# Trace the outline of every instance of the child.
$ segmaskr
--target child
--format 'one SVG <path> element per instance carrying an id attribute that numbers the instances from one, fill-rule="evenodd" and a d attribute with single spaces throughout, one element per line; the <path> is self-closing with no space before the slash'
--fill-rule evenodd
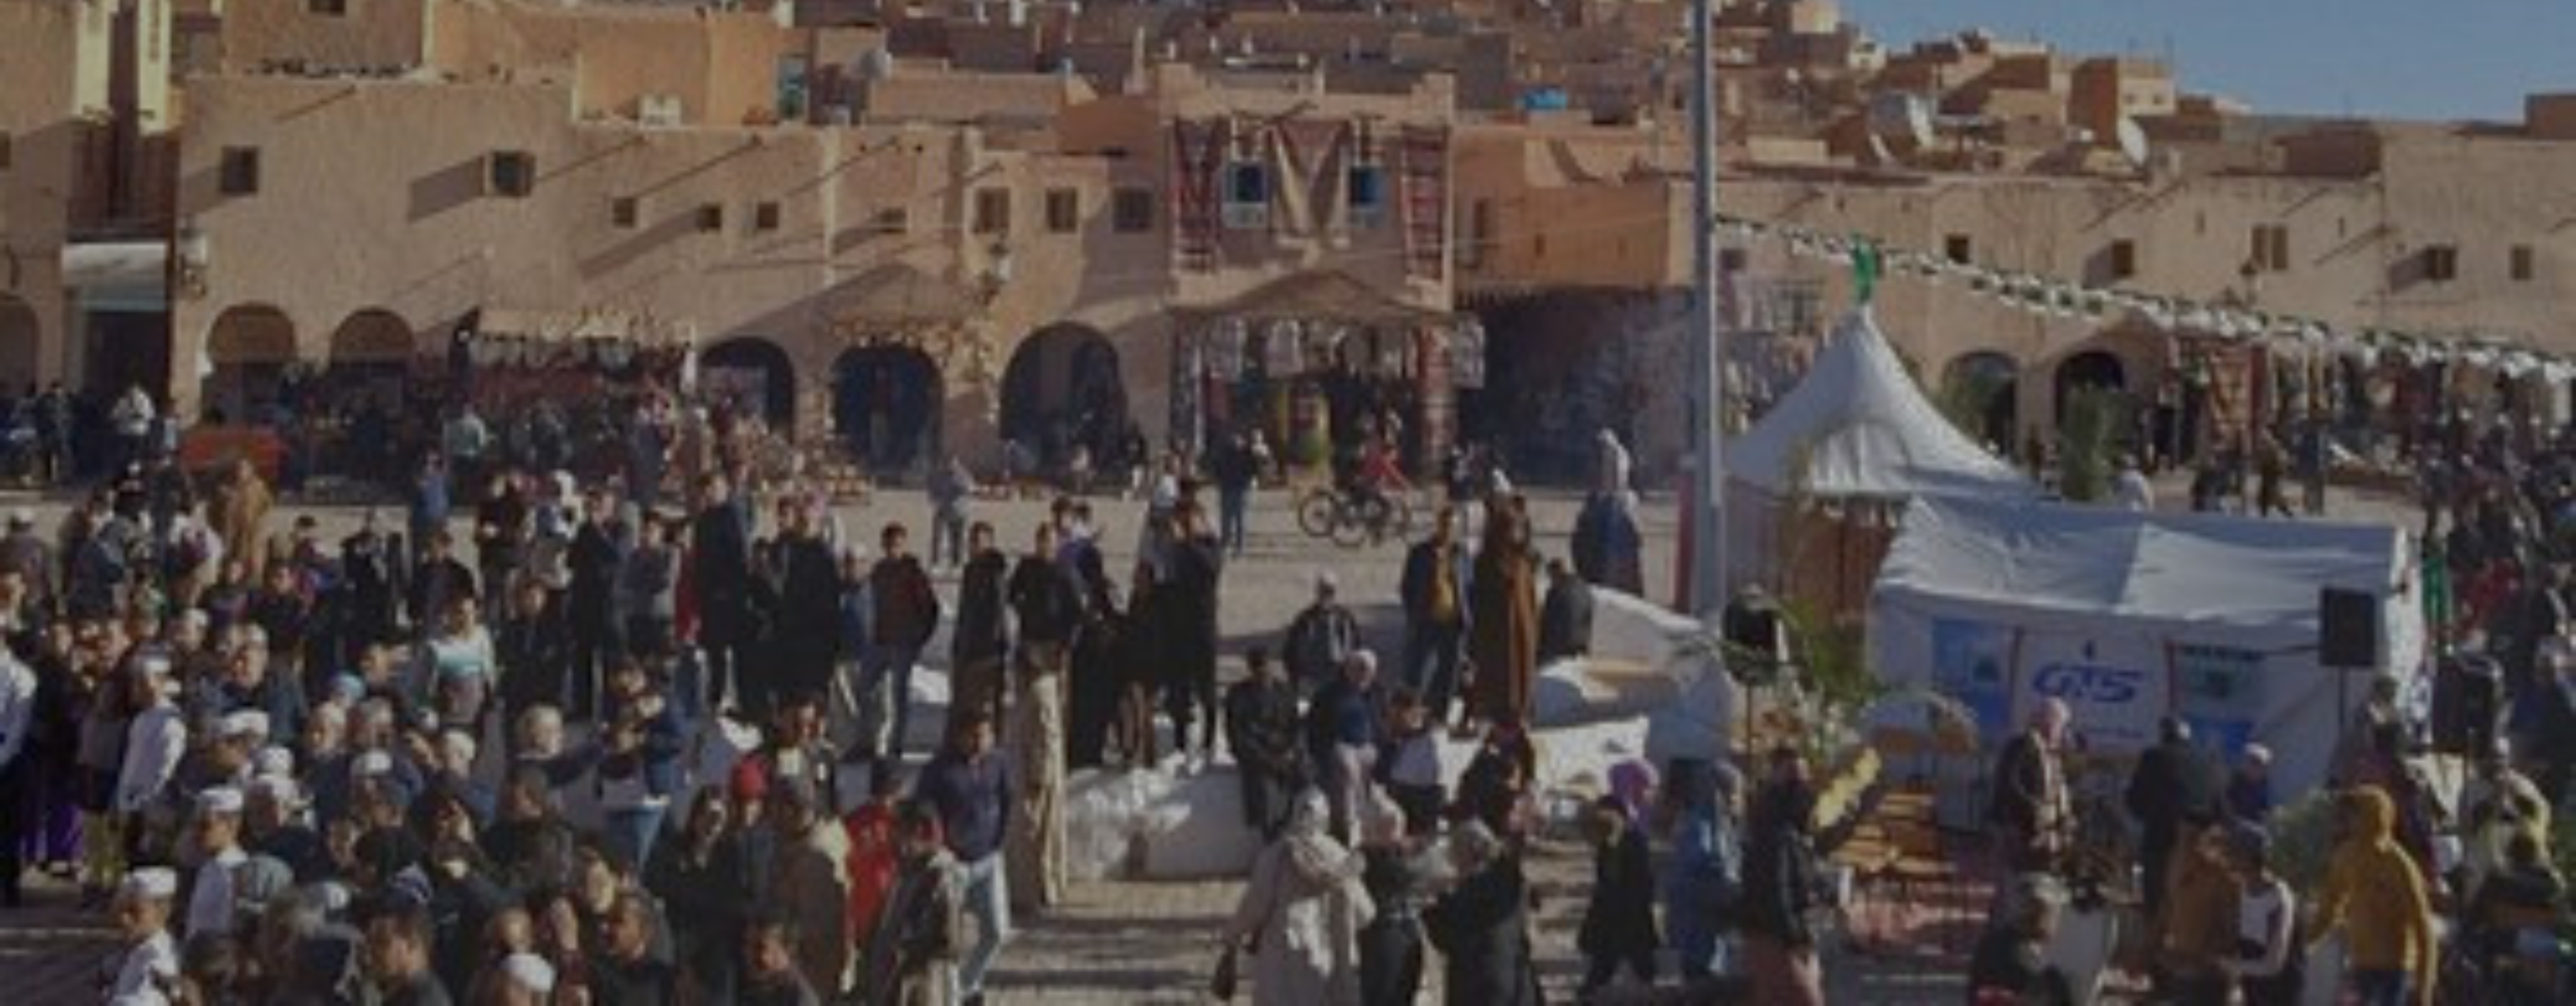
<path id="1" fill-rule="evenodd" d="M 904 860 L 863 956 L 860 995 L 865 1002 L 934 1002 L 956 983 L 959 958 L 966 944 L 963 911 L 964 872 L 946 847 L 939 817 L 929 804 L 910 800 L 899 807 L 896 821 Z"/>
<path id="2" fill-rule="evenodd" d="M 1581 925 L 1578 942 L 1589 963 L 1583 989 L 1586 1000 L 1610 982 L 1623 963 L 1649 988 L 1655 981 L 1655 951 L 1659 945 L 1653 913 L 1655 878 L 1646 836 L 1641 827 L 1631 820 L 1626 806 L 1616 797 L 1603 797 L 1593 804 L 1585 823 L 1593 845 L 1595 881 L 1592 900 Z"/>
<path id="3" fill-rule="evenodd" d="M 1446 797 L 1441 784 L 1442 769 L 1436 736 L 1428 709 L 1418 693 L 1407 687 L 1396 690 L 1389 706 L 1390 729 L 1378 762 L 1380 781 L 1405 815 L 1408 834 L 1416 837 L 1430 834 L 1436 824 Z"/>

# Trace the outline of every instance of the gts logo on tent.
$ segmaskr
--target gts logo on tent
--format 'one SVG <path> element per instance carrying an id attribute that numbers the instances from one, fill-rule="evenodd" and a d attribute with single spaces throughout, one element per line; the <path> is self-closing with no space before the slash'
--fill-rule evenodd
<path id="1" fill-rule="evenodd" d="M 2105 705 L 2128 703 L 2139 696 L 2144 672 L 2084 664 L 2051 664 L 2040 669 L 2033 678 L 2033 688 L 2040 695 L 2069 701 Z"/>

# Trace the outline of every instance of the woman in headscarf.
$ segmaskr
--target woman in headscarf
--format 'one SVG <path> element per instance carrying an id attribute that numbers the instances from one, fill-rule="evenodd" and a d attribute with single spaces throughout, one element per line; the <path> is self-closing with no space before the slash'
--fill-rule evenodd
<path id="1" fill-rule="evenodd" d="M 1471 617 L 1468 654 L 1473 666 L 1471 715 L 1487 722 L 1525 718 L 1531 707 L 1531 691 L 1537 660 L 1539 616 L 1536 582 L 1538 567 L 1525 505 L 1517 500 L 1496 499 L 1482 548 L 1475 560 L 1469 591 Z"/>
<path id="2" fill-rule="evenodd" d="M 1362 880 L 1366 860 L 1329 834 L 1330 805 L 1321 792 L 1310 789 L 1298 795 L 1286 830 L 1257 857 L 1249 884 L 1225 933 L 1229 944 L 1245 946 L 1255 954 L 1251 972 L 1254 1004 L 1356 1004 L 1360 1002 L 1359 933 L 1376 912 Z"/>
<path id="3" fill-rule="evenodd" d="M 1754 1001 L 1785 1006 L 1821 1006 L 1824 1002 L 1816 952 L 1817 936 L 1810 915 L 1822 902 L 1822 890 L 1809 827 L 1814 801 L 1802 758 L 1794 749 L 1782 748 L 1771 753 L 1771 777 L 1752 810 L 1743 866 L 1743 904 L 1740 916 L 1747 970 L 1752 980 Z"/>
<path id="4" fill-rule="evenodd" d="M 1533 1006 L 1543 1000 L 1532 960 L 1528 924 L 1529 888 L 1517 858 L 1510 853 L 1508 845 L 1481 822 L 1468 822 L 1452 832 L 1449 842 L 1451 865 L 1460 881 L 1423 915 L 1431 939 L 1444 956 L 1445 1001 L 1453 1006 Z"/>

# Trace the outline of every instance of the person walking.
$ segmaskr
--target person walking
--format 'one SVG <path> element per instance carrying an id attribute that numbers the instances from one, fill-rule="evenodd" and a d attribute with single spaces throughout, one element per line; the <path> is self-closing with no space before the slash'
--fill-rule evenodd
<path id="1" fill-rule="evenodd" d="M 1493 501 L 1484 544 L 1476 558 L 1469 594 L 1472 613 L 1469 643 L 1474 699 L 1469 713 L 1483 722 L 1525 721 L 1531 711 L 1531 697 L 1537 662 L 1538 634 L 1537 557 L 1532 547 L 1530 526 L 1525 504 L 1516 499 Z"/>
<path id="2" fill-rule="evenodd" d="M 1732 924 L 1742 902 L 1742 851 L 1735 811 L 1742 785 L 1740 774 L 1730 765 L 1688 760 L 1675 762 L 1667 776 L 1666 791 L 1671 815 L 1672 847 L 1661 882 L 1667 937 L 1676 954 L 1685 989 L 1702 988 L 1717 975 L 1728 971 L 1726 929 Z"/>
<path id="3" fill-rule="evenodd" d="M 979 706 L 1004 722 L 1004 666 L 1010 647 L 1010 627 L 1007 618 L 1006 582 L 1011 560 L 995 545 L 993 526 L 979 520 L 966 532 L 966 558 L 958 589 L 956 622 L 951 637 L 950 665 L 951 685 L 950 713 Z"/>
<path id="4" fill-rule="evenodd" d="M 1457 511 L 1445 505 L 1435 514 L 1429 536 L 1409 549 L 1400 586 L 1407 636 L 1401 681 L 1422 696 L 1434 724 L 1447 724 L 1451 699 L 1456 694 L 1470 614 L 1467 598 L 1469 565 L 1457 541 Z"/>
<path id="5" fill-rule="evenodd" d="M 1414 837 L 1416 830 L 1404 809 L 1380 802 L 1364 817 L 1363 866 L 1362 880 L 1375 910 L 1360 934 L 1360 1000 L 1363 1006 L 1411 1006 L 1417 1001 L 1425 970 L 1426 958 L 1421 912 L 1434 870 Z"/>
<path id="6" fill-rule="evenodd" d="M 573 537 L 568 554 L 570 581 L 567 612 L 572 643 L 570 677 L 564 694 L 558 699 L 568 718 L 579 724 L 591 721 L 606 668 L 624 651 L 616 603 L 625 556 L 626 527 L 604 490 L 595 490 L 583 499 L 583 520 Z"/>
<path id="7" fill-rule="evenodd" d="M 1822 890 L 1809 829 L 1814 799 L 1802 757 L 1793 749 L 1782 748 L 1771 753 L 1771 779 L 1754 806 L 1744 866 L 1744 909 L 1740 915 L 1745 941 L 1745 956 L 1755 1002 L 1788 1006 L 1824 1006 L 1816 953 L 1817 939 L 1810 913 L 1822 903 Z"/>
<path id="8" fill-rule="evenodd" d="M 1213 763 L 1220 720 L 1216 675 L 1219 610 L 1223 556 L 1196 501 L 1184 501 L 1175 510 L 1175 535 L 1171 545 L 1171 578 L 1155 592 L 1154 606 L 1164 636 L 1165 708 L 1173 723 L 1175 751 L 1189 752 L 1188 735 L 1195 720 L 1202 728 L 1196 755 L 1201 766 Z"/>
<path id="9" fill-rule="evenodd" d="M 2177 717 L 2165 717 L 2159 724 L 2159 744 L 2140 755 L 2124 795 L 2125 806 L 2140 824 L 2142 835 L 2139 850 L 2145 910 L 2151 920 L 2159 919 L 2169 887 L 2165 880 L 2186 820 L 2216 820 L 2220 815 L 2224 785 L 2223 772 L 2192 740 L 2188 724 Z"/>
<path id="10" fill-rule="evenodd" d="M 2071 845 L 2072 803 L 2060 753 L 2071 711 L 2062 699 L 2049 698 L 2032 713 L 2027 728 L 2004 745 L 1994 773 L 1995 795 L 1989 805 L 1988 820 L 1998 831 L 1997 848 L 2006 873 L 2058 873 L 2060 861 Z"/>
<path id="11" fill-rule="evenodd" d="M 1561 559 L 1550 559 L 1546 566 L 1549 584 L 1541 611 L 1537 662 L 1542 666 L 1561 660 L 1585 656 L 1590 653 L 1594 616 L 1594 599 L 1591 586 L 1581 578 Z"/>
<path id="12" fill-rule="evenodd" d="M 1002 848 L 1012 824 L 1015 789 L 1007 761 L 993 752 L 994 724 L 988 713 L 964 712 L 947 745 L 920 773 L 914 797 L 937 811 L 949 851 L 958 860 L 963 876 L 963 912 L 977 919 L 980 933 L 960 964 L 958 990 L 965 1003 L 980 1003 L 989 969 L 1012 933 L 1012 912 Z"/>
<path id="13" fill-rule="evenodd" d="M 1227 555 L 1240 558 L 1246 546 L 1249 502 L 1259 476 L 1259 463 L 1251 444 L 1243 434 L 1237 432 L 1211 459 L 1212 472 L 1217 486 L 1220 509 L 1220 539 Z"/>
<path id="14" fill-rule="evenodd" d="M 797 501 L 781 503 L 781 535 L 773 545 L 772 570 L 776 603 L 771 633 L 776 670 L 771 706 L 788 699 L 821 698 L 827 694 L 840 640 L 839 629 L 840 570 L 829 545 L 823 541 L 813 507 Z"/>
<path id="15" fill-rule="evenodd" d="M 1021 634 L 1014 664 L 1014 752 L 1021 805 L 1011 846 L 1015 879 L 1011 889 L 1023 898 L 1022 908 L 1047 909 L 1062 903 L 1068 878 L 1062 796 L 1068 756 L 1067 704 L 1071 638 L 1082 606 L 1073 578 L 1056 563 L 1053 526 L 1042 523 L 1033 534 L 1033 548 L 1012 570 L 1005 593 Z M 990 550 L 993 565 L 999 567 L 999 550 Z"/>
<path id="16" fill-rule="evenodd" d="M 1360 1001 L 1361 933 L 1376 913 L 1362 877 L 1367 861 L 1329 833 L 1330 807 L 1322 794 L 1308 789 L 1297 796 L 1284 833 L 1257 856 L 1247 885 L 1224 932 L 1228 948 L 1239 947 L 1253 955 L 1253 1003 L 1281 1006 L 1356 1006 Z"/>
<path id="17" fill-rule="evenodd" d="M 688 608 L 695 613 L 697 642 L 705 669 L 703 705 L 710 709 L 726 708 L 729 685 L 739 703 L 740 685 L 734 680 L 759 632 L 756 615 L 750 604 L 752 578 L 749 515 L 735 498 L 732 483 L 722 474 L 710 474 L 701 486 L 698 512 L 691 522 L 686 574 Z"/>
<path id="18" fill-rule="evenodd" d="M 1470 822 L 1457 828 L 1449 838 L 1450 866 L 1459 882 L 1422 914 L 1431 942 L 1443 954 L 1445 1001 L 1450 1006 L 1537 1006 L 1542 1000 L 1528 929 L 1530 890 L 1519 860 L 1505 841 L 1479 822 Z"/>
<path id="19" fill-rule="evenodd" d="M 863 723 L 883 725 L 884 752 L 854 751 L 856 758 L 869 759 L 880 755 L 899 760 L 907 739 L 910 718 L 912 674 L 922 649 L 936 632 L 941 612 L 940 603 L 922 563 L 908 551 L 908 531 L 901 523 L 888 523 L 880 533 L 881 556 L 868 573 L 871 604 L 869 661 L 863 671 L 862 694 Z M 862 730 L 863 738 L 878 737 L 878 730 Z"/>
<path id="20" fill-rule="evenodd" d="M 2331 855 L 2324 884 L 2317 893 L 2308 942 L 2311 947 L 2340 931 L 2344 934 L 2347 980 L 2360 1006 L 2428 1006 L 2435 1001 L 2436 963 L 2439 951 L 2430 897 L 2416 861 L 2396 840 L 2396 804 L 2381 787 L 2366 785 L 2344 792 L 2339 799 L 2342 837 Z"/>
<path id="21" fill-rule="evenodd" d="M 1653 909 L 1656 884 L 1648 842 L 1641 825 L 1630 817 L 1627 808 L 1615 795 L 1597 799 L 1584 823 L 1595 854 L 1591 899 L 1579 929 L 1578 946 L 1588 961 L 1582 987 L 1585 999 L 1598 995 L 1625 966 L 1645 988 L 1653 988 L 1656 974 L 1655 952 L 1662 943 L 1657 936 Z"/>
<path id="22" fill-rule="evenodd" d="M 933 513 L 932 537 L 929 560 L 934 566 L 944 561 L 951 569 L 959 566 L 968 558 L 964 548 L 969 519 L 969 503 L 975 488 L 973 477 L 960 458 L 951 457 L 946 464 L 933 470 L 928 481 L 928 494 Z"/>

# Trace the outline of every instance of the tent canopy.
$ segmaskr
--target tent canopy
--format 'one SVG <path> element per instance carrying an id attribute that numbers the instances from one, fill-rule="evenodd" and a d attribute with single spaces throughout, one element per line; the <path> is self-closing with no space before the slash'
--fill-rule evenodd
<path id="1" fill-rule="evenodd" d="M 1802 381 L 1754 426 L 1725 446 L 1729 477 L 1775 495 L 1785 495 L 1800 482 L 1797 469 L 1804 457 L 1803 491 L 1818 497 L 1902 499 L 1928 495 L 2034 497 L 2037 489 L 2017 471 L 1963 434 L 1922 394 L 1864 306 L 1845 317 Z"/>
<path id="2" fill-rule="evenodd" d="M 2280 797 L 2323 780 L 2350 709 L 2361 704 L 2373 672 L 2414 676 L 2424 660 L 2424 630 L 2411 576 L 2413 554 L 2405 531 L 2392 527 L 2136 512 L 2031 502 L 1926 498 L 1914 501 L 1876 583 L 1869 616 L 1870 647 L 1879 675 L 1894 684 L 1928 687 L 1974 711 L 1982 741 L 1998 744 L 2045 699 L 2067 702 L 2085 746 L 2101 752 L 2135 752 L 2154 742 L 2161 717 L 2181 717 L 2206 742 L 2233 752 L 2261 740 L 2274 752 L 2273 791 Z M 2375 598 L 2381 663 L 2377 668 L 2325 667 L 2318 647 L 2320 594 L 2325 587 L 2356 591 Z"/>
<path id="3" fill-rule="evenodd" d="M 2265 630 L 2313 642 L 2317 629 L 2320 588 L 2335 587 L 2381 595 L 2392 592 L 2404 567 L 2399 531 L 2391 527 L 2180 514 L 2142 514 L 2118 509 L 1948 499 L 1920 501 L 1906 512 L 1903 529 L 1882 568 L 1876 589 L 1883 598 L 1937 597 L 1953 603 L 1992 605 L 2067 617 L 2116 618 L 2145 632 L 2202 630 L 2218 625 Z"/>

